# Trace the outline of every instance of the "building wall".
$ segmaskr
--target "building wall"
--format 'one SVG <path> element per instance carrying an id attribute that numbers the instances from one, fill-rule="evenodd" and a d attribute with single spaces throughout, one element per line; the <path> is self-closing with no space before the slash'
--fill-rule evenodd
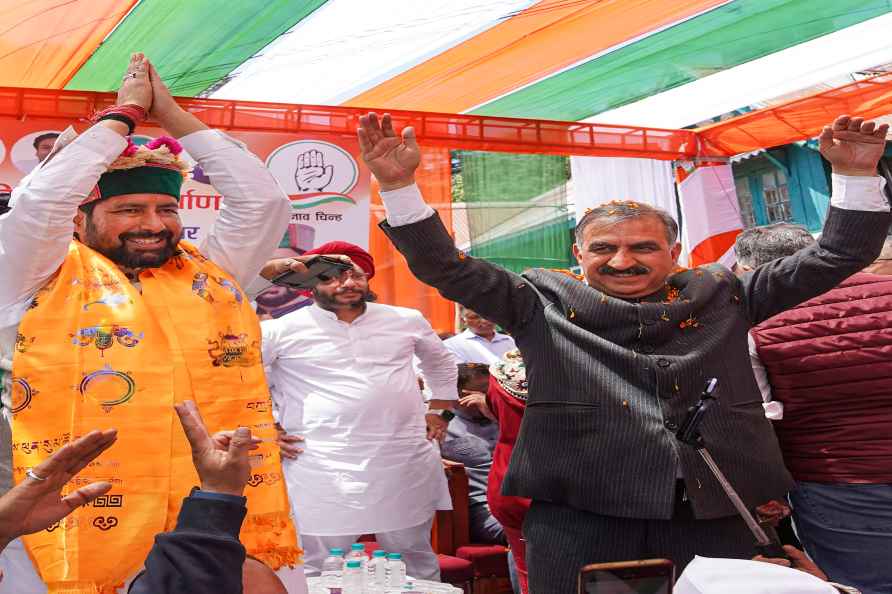
<path id="1" fill-rule="evenodd" d="M 830 199 L 830 185 L 829 170 L 816 148 L 810 145 L 791 144 L 766 151 L 744 159 L 732 165 L 744 222 L 749 226 L 785 221 L 802 224 L 812 232 L 819 232 L 825 220 Z M 777 204 L 778 191 L 785 194 L 784 205 Z M 751 216 L 744 211 L 749 209 L 745 192 L 751 196 Z M 773 184 L 784 188 L 770 188 Z"/>

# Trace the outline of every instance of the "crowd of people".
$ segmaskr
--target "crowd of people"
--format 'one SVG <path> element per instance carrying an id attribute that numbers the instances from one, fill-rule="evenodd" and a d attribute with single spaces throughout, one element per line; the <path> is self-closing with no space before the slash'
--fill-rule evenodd
<path id="1" fill-rule="evenodd" d="M 576 226 L 573 250 L 582 274 L 534 268 L 520 275 L 462 253 L 414 181 L 421 154 L 411 128 L 396 132 L 389 115 L 361 117 L 358 138 L 363 160 L 380 185 L 387 218 L 380 225 L 418 278 L 458 304 L 463 332 L 443 340 L 416 310 L 379 303 L 370 287 L 376 264 L 367 251 L 343 239 L 288 258 L 273 257 L 288 223 L 289 200 L 258 158 L 179 107 L 144 55 L 133 54 L 114 106 L 98 114 L 88 131 L 34 141 L 42 162 L 11 194 L 11 209 L 0 217 L 0 361 L 3 417 L 0 429 L 0 567 L 6 568 L 0 592 L 109 592 L 272 593 L 288 592 L 289 569 L 303 559 L 303 575 L 318 576 L 331 549 L 347 549 L 365 535 L 403 558 L 410 576 L 435 582 L 442 576 L 430 536 L 436 512 L 452 506 L 441 459 L 462 463 L 468 475 L 470 531 L 475 542 L 507 545 L 517 593 L 576 593 L 581 568 L 589 564 L 660 558 L 675 564 L 678 593 L 892 592 L 892 573 L 886 560 L 892 514 L 892 336 L 887 324 L 892 307 L 890 210 L 877 169 L 889 126 L 841 115 L 820 134 L 820 151 L 832 168 L 833 193 L 821 237 L 788 223 L 745 230 L 737 239 L 734 271 L 716 264 L 682 269 L 676 220 L 644 202 L 615 201 L 587 211 Z M 791 513 L 802 550 L 786 543 L 783 558 L 759 556 L 754 535 L 696 449 L 677 437 L 709 380 L 716 402 L 700 420 L 701 439 L 745 506 L 769 523 Z M 210 237 L 196 247 L 184 241 L 178 211 L 184 147 L 226 198 Z M 312 305 L 260 323 L 251 298 L 286 272 L 312 282 Z M 170 135 L 136 148 L 127 137 L 149 116 Z M 335 272 L 313 276 L 311 265 L 321 255 L 340 265 Z"/>

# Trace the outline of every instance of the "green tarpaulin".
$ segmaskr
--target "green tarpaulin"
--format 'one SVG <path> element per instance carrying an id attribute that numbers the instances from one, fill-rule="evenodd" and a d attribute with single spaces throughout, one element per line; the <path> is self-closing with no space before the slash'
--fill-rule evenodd
<path id="1" fill-rule="evenodd" d="M 892 0 L 737 0 L 538 82 L 473 110 L 473 114 L 564 120 L 580 120 L 613 108 L 633 102 L 720 71 L 833 32 L 892 11 Z"/>
<path id="2" fill-rule="evenodd" d="M 322 5 L 327 0 L 241 0 L 222 3 L 217 0 L 150 0 L 140 2 L 94 53 L 67 85 L 66 89 L 105 91 L 117 90 L 131 53 L 143 51 L 154 64 L 174 95 L 194 96 L 223 79 L 245 61 Z"/>

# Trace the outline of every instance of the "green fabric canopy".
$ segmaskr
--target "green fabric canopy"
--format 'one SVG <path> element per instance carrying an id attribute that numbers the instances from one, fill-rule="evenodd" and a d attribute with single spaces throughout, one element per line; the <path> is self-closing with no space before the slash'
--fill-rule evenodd
<path id="1" fill-rule="evenodd" d="M 151 60 L 175 96 L 193 96 L 218 83 L 244 62 L 322 5 L 327 0 L 291 0 L 235 1 L 222 3 L 217 0 L 152 0 L 140 2 L 93 54 L 67 85 L 66 89 L 109 91 L 117 90 L 131 53 L 141 51 Z"/>
<path id="2" fill-rule="evenodd" d="M 627 45 L 490 102 L 470 112 L 482 115 L 563 120 L 580 120 L 613 108 L 630 103 L 723 70 L 833 32 L 892 11 L 892 0 L 738 0 Z"/>

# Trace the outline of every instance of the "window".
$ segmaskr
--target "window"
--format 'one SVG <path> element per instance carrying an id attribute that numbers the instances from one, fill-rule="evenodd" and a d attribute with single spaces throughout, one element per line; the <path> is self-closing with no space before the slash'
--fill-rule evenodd
<path id="1" fill-rule="evenodd" d="M 763 174 L 762 179 L 765 204 L 765 208 L 768 224 L 772 223 L 792 220 L 791 208 L 786 175 L 781 170 L 774 170 Z"/>
<path id="2" fill-rule="evenodd" d="M 750 228 L 755 226 L 755 219 L 753 203 L 753 197 L 751 191 L 748 177 L 744 177 L 735 179 L 736 192 L 740 209 L 740 212 L 744 228 Z"/>

